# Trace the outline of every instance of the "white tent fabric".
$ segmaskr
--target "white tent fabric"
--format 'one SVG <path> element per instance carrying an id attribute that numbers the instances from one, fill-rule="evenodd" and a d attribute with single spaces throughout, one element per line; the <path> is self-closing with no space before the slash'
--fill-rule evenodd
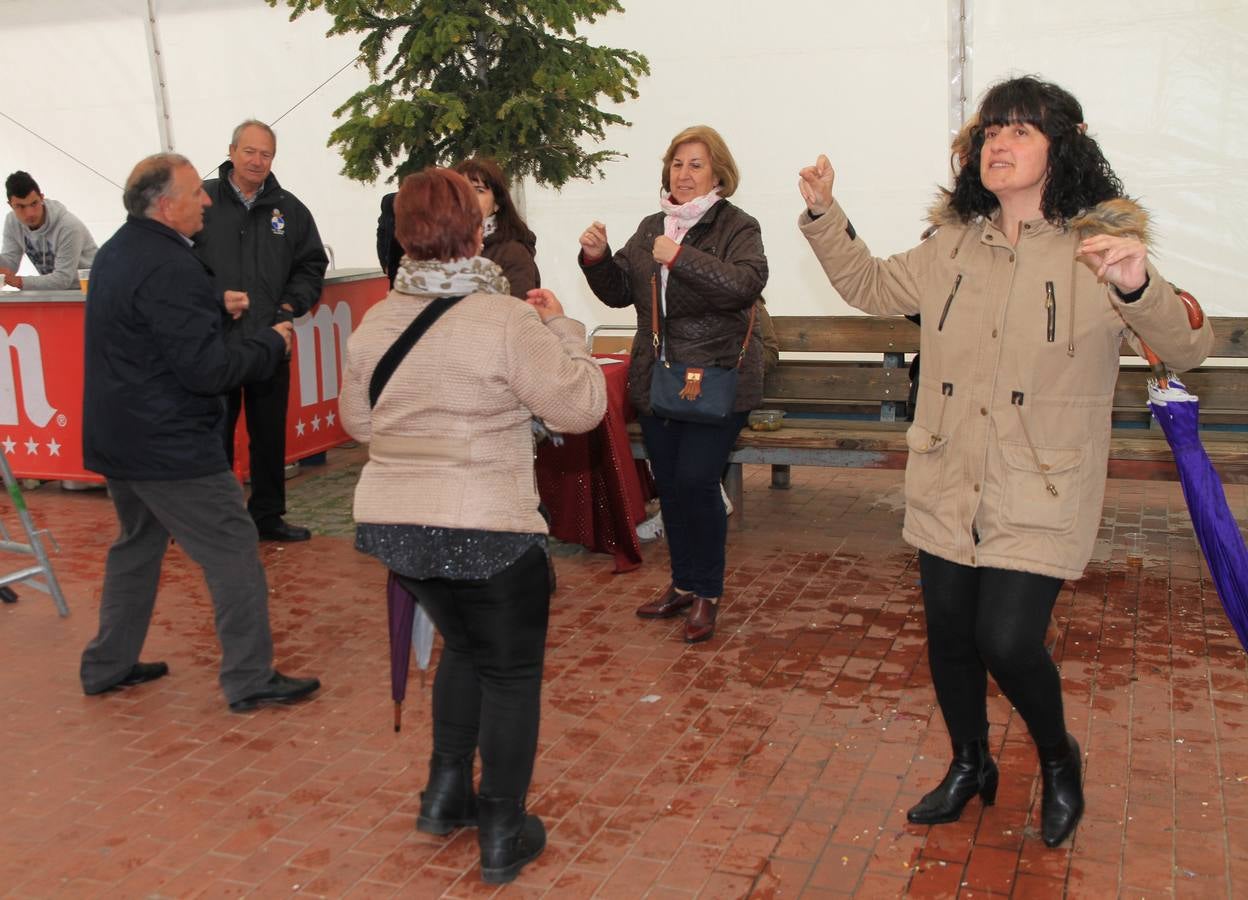
<path id="1" fill-rule="evenodd" d="M 917 242 L 926 205 L 948 170 L 950 4 L 919 0 L 858 4 L 784 0 L 762 5 L 741 0 L 623 0 L 626 10 L 585 29 L 590 41 L 643 51 L 653 67 L 637 99 L 620 110 L 635 125 L 612 130 L 607 143 L 630 156 L 607 167 L 605 180 L 572 183 L 559 192 L 527 185 L 528 219 L 537 234 L 543 281 L 587 324 L 631 324 L 629 313 L 603 309 L 588 292 L 575 266 L 576 236 L 593 218 L 604 222 L 617 246 L 656 205 L 660 157 L 671 135 L 689 123 L 711 123 L 725 135 L 743 173 L 736 201 L 761 221 L 772 272 L 766 295 L 776 314 L 844 313 L 795 228 L 797 169 L 826 151 L 837 170 L 838 194 L 877 255 L 903 250 Z M 136 160 L 162 148 L 145 19 L 154 9 L 174 146 L 208 175 L 224 157 L 231 128 L 244 117 L 275 120 L 354 57 L 357 37 L 325 38 L 329 17 L 319 13 L 288 23 L 286 10 L 246 0 L 0 0 L 6 46 L 0 122 L 0 174 L 30 170 L 48 195 L 68 204 L 102 242 L 123 219 L 118 187 Z M 972 100 L 1002 76 L 1032 71 L 1066 86 L 1083 102 L 1089 126 L 1130 191 L 1152 209 L 1160 239 L 1156 257 L 1163 272 L 1197 296 L 1210 314 L 1248 315 L 1248 229 L 1243 225 L 1248 206 L 1248 0 L 1215 3 L 1127 0 L 1098 3 L 1052 0 L 1045 4 L 978 3 L 968 32 L 974 60 L 967 89 Z M 334 109 L 363 83 L 365 72 L 350 66 L 278 122 L 277 177 L 310 206 L 339 266 L 371 265 L 378 199 L 390 186 L 352 183 L 339 175 L 340 159 L 326 144 Z"/>

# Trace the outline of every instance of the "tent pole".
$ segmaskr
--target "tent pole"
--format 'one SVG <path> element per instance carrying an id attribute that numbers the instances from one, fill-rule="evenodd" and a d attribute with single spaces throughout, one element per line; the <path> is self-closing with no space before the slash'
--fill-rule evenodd
<path id="1" fill-rule="evenodd" d="M 147 14 L 145 21 L 145 32 L 147 41 L 157 119 L 157 127 L 163 152 L 171 152 L 175 149 L 166 76 L 158 30 L 156 5 L 159 0 L 146 0 Z"/>
<path id="2" fill-rule="evenodd" d="M 947 43 L 948 47 L 949 118 L 948 122 L 951 140 L 960 131 L 967 118 L 966 106 L 971 89 L 972 51 L 972 22 L 973 0 L 950 0 Z"/>

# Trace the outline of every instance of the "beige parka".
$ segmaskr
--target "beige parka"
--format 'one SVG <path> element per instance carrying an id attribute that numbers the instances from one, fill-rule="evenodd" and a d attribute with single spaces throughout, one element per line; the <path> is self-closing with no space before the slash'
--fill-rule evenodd
<path id="1" fill-rule="evenodd" d="M 938 226 L 914 249 L 883 259 L 874 258 L 837 203 L 816 220 L 803 211 L 798 222 L 836 291 L 851 305 L 873 315 L 921 314 L 921 369 L 914 423 L 907 432 L 906 504 L 903 537 L 917 548 L 958 564 L 1019 570 L 1063 578 L 1080 578 L 1092 552 L 1104 500 L 1113 397 L 1122 338 L 1140 337 L 1177 372 L 1199 365 L 1214 340 L 1207 320 L 1195 331 L 1173 287 L 1148 263 L 1149 284 L 1136 302 L 1126 302 L 1075 256 L 1079 240 L 1097 233 L 1147 235 L 1147 214 L 1130 200 L 1110 200 L 1061 226 L 1041 219 L 1023 223 L 1016 247 L 988 218 L 960 224 L 942 207 L 932 215 Z"/>

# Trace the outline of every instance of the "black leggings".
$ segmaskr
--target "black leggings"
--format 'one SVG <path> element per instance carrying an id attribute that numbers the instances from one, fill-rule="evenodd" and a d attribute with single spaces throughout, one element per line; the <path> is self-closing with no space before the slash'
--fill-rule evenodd
<path id="1" fill-rule="evenodd" d="M 531 779 L 537 747 L 542 676 L 549 607 L 549 584 L 545 550 L 534 546 L 501 573 L 480 581 L 414 580 L 399 575 L 399 582 L 414 596 L 433 621 L 445 642 L 434 682 L 432 707 L 434 751 L 458 758 L 473 755 L 479 745 L 482 763 L 481 794 L 486 797 L 524 799 Z"/>
<path id="2" fill-rule="evenodd" d="M 988 736 L 986 673 L 990 674 L 1025 721 L 1037 747 L 1050 747 L 1063 743 L 1066 733 L 1059 674 L 1043 642 L 1062 579 L 1012 570 L 963 566 L 921 551 L 919 557 L 933 685 L 952 741 L 956 744 L 969 743 Z"/>

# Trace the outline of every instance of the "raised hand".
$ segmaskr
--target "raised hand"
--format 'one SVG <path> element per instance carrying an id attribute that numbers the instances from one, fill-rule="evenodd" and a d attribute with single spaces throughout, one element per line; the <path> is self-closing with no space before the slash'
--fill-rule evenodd
<path id="1" fill-rule="evenodd" d="M 606 252 L 608 245 L 606 227 L 602 222 L 594 221 L 581 235 L 579 240 L 585 262 L 594 262 L 600 259 Z"/>
<path id="2" fill-rule="evenodd" d="M 800 169 L 798 187 L 802 197 L 811 213 L 821 215 L 827 212 L 833 201 L 832 189 L 834 180 L 834 171 L 826 155 L 821 154 L 814 165 Z"/>
<path id="3" fill-rule="evenodd" d="M 1097 278 L 1108 282 L 1116 287 L 1120 293 L 1129 294 L 1141 288 L 1147 281 L 1147 246 L 1137 238 L 1125 236 L 1098 235 L 1082 240 L 1077 249 L 1077 256 L 1096 274 Z"/>
<path id="4" fill-rule="evenodd" d="M 556 295 L 548 289 L 539 288 L 528 291 L 526 297 L 526 302 L 537 311 L 543 323 L 564 314 L 562 306 Z"/>

